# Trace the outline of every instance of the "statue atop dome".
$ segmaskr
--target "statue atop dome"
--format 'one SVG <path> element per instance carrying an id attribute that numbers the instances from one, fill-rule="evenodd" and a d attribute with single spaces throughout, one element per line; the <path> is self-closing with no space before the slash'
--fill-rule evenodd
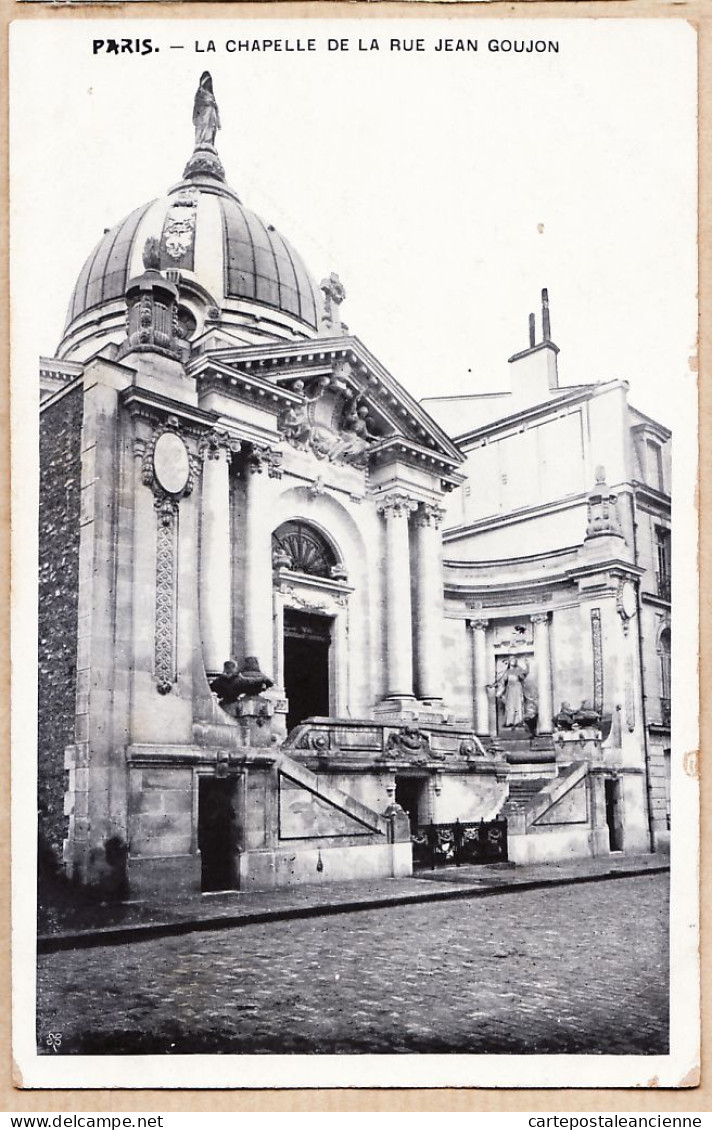
<path id="1" fill-rule="evenodd" d="M 184 178 L 210 177 L 225 182 L 225 173 L 215 146 L 216 133 L 221 127 L 219 112 L 213 89 L 213 81 L 210 72 L 206 71 L 202 74 L 194 99 L 192 120 L 195 130 L 194 151 L 184 170 Z"/>
<path id="2" fill-rule="evenodd" d="M 221 128 L 218 106 L 213 90 L 212 76 L 206 70 L 202 75 L 195 95 L 192 120 L 195 128 L 195 149 L 207 146 L 214 146 L 217 130 Z"/>

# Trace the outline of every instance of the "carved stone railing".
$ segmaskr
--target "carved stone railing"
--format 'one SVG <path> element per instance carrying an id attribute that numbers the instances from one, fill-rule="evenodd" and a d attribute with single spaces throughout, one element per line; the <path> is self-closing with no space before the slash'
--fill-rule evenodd
<path id="1" fill-rule="evenodd" d="M 611 733 L 610 721 L 605 730 L 584 729 L 555 732 L 553 736 L 556 753 L 556 760 L 567 764 L 573 761 L 585 760 L 591 763 L 598 763 L 604 760 L 603 743 Z"/>
<path id="2" fill-rule="evenodd" d="M 365 719 L 317 718 L 305 720 L 290 733 L 282 749 L 291 756 L 309 763 L 314 761 L 324 766 L 331 764 L 339 768 L 380 765 L 386 769 L 390 766 L 422 767 L 423 769 L 492 772 L 506 776 L 509 770 L 500 751 L 487 752 L 474 732 L 462 724 L 439 722 L 399 722 Z"/>

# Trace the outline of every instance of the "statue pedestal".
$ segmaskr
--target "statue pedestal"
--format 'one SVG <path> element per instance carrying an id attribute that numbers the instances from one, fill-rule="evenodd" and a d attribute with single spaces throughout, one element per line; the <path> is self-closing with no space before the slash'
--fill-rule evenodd
<path id="1" fill-rule="evenodd" d="M 394 696 L 384 699 L 373 708 L 373 717 L 380 721 L 415 721 L 418 716 L 420 704 L 415 696 Z"/>
<path id="2" fill-rule="evenodd" d="M 225 172 L 215 147 L 206 143 L 196 147 L 183 172 L 184 178 L 189 179 L 201 176 L 207 176 L 226 181 Z"/>

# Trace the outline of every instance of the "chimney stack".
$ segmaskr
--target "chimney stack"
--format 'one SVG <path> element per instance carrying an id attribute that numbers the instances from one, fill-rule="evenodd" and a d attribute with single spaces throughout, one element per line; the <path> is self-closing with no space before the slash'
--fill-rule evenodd
<path id="1" fill-rule="evenodd" d="M 536 343 L 536 319 L 533 313 L 529 315 L 529 344 L 526 349 L 510 357 L 512 394 L 521 406 L 539 403 L 548 399 L 549 395 L 559 387 L 557 360 L 559 349 L 551 339 L 550 311 L 548 291 L 545 287 L 541 293 L 542 329 L 542 341 Z"/>
<path id="2" fill-rule="evenodd" d="M 542 291 L 542 331 L 543 341 L 548 343 L 551 339 L 550 318 L 548 291 L 546 287 Z"/>

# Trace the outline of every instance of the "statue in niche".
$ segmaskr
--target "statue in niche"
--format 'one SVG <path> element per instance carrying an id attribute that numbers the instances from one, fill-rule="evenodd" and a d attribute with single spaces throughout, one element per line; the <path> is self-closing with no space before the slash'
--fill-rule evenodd
<path id="1" fill-rule="evenodd" d="M 496 698 L 504 706 L 504 726 L 509 729 L 523 725 L 531 718 L 531 708 L 525 712 L 525 697 L 524 683 L 529 673 L 529 665 L 525 660 L 511 654 L 507 659 L 506 665 L 493 684 Z"/>
<path id="2" fill-rule="evenodd" d="M 229 660 L 224 663 L 223 672 L 210 682 L 210 690 L 217 695 L 221 706 L 231 705 L 236 702 L 239 697 L 246 695 L 258 695 L 273 686 L 273 681 L 261 671 L 257 657 L 247 656 L 241 669 L 234 660 Z"/>
<path id="3" fill-rule="evenodd" d="M 217 130 L 221 128 L 218 107 L 213 91 L 213 86 L 211 74 L 207 71 L 202 74 L 198 89 L 195 95 L 192 120 L 195 128 L 195 148 L 214 145 Z"/>

